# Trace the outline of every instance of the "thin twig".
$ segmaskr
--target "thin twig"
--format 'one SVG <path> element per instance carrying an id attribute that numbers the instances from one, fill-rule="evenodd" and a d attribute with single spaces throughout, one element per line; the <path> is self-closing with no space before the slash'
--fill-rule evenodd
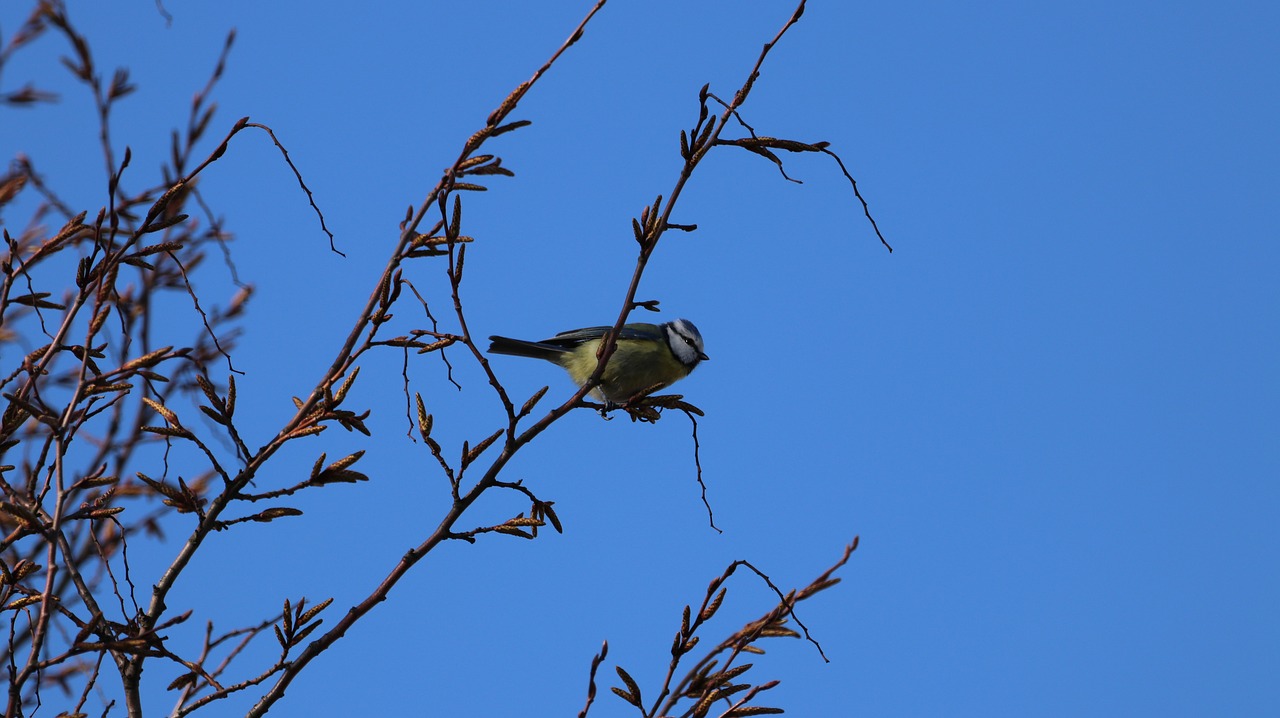
<path id="1" fill-rule="evenodd" d="M 604 640 L 600 652 L 595 655 L 592 660 L 589 673 L 589 679 L 586 702 L 583 709 L 579 713 L 578 718 L 586 718 L 590 708 L 594 702 L 597 690 L 595 681 L 597 673 L 599 667 L 606 657 L 608 652 L 608 642 Z"/>

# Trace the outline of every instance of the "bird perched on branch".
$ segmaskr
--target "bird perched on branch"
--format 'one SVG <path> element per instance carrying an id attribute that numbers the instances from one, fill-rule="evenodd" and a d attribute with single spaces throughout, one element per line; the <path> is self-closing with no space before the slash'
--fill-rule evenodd
<path id="1" fill-rule="evenodd" d="M 616 350 L 610 358 L 598 384 L 590 394 L 612 405 L 621 405 L 645 391 L 661 389 L 685 377 L 702 361 L 710 359 L 704 352 L 703 338 L 694 324 L 684 318 L 661 324 L 637 323 L 623 325 L 618 337 Z M 549 339 L 535 342 L 491 335 L 490 353 L 537 358 L 553 362 L 564 368 L 579 386 L 584 385 L 596 368 L 601 341 L 612 327 L 598 326 L 562 332 Z"/>

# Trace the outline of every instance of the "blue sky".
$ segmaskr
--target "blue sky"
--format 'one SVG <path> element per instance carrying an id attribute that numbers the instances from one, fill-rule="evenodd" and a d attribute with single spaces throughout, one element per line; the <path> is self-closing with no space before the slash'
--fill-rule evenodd
<path id="1" fill-rule="evenodd" d="M 272 715 L 407 713 L 411 715 L 577 714 L 599 642 L 652 693 L 682 609 L 733 559 L 748 559 L 786 586 L 806 584 L 861 535 L 842 584 L 801 607 L 800 615 L 832 659 L 828 665 L 804 642 L 781 642 L 755 665 L 756 679 L 783 679 L 767 700 L 794 715 L 1266 716 L 1280 713 L 1280 533 L 1278 195 L 1280 191 L 1280 8 L 1266 2 L 848 3 L 815 1 L 770 57 L 743 114 L 761 134 L 830 143 L 852 170 L 895 252 L 880 247 L 836 166 L 824 157 L 786 156 L 790 184 L 766 160 L 725 147 L 698 170 L 673 218 L 700 230 L 664 238 L 639 293 L 701 327 L 712 359 L 677 388 L 708 414 L 698 425 L 705 479 L 723 536 L 709 529 L 695 480 L 688 423 L 675 414 L 650 427 L 576 412 L 535 443 L 509 469 L 557 506 L 566 534 L 443 546 L 296 683 Z M 491 110 L 561 44 L 590 4 L 391 2 L 330 12 L 302 2 L 167 3 L 171 27 L 149 2 L 71 4 L 103 67 L 127 65 L 141 89 L 118 108 L 115 141 L 131 146 L 139 177 L 157 167 L 232 26 L 239 35 L 216 100 L 221 128 L 246 115 L 275 129 L 303 173 L 347 257 L 332 255 L 302 194 L 264 135 L 241 135 L 203 181 L 207 199 L 228 221 L 240 276 L 259 287 L 236 364 L 251 446 L 265 443 L 328 364 L 386 261 L 406 206 L 419 201 Z M 728 98 L 794 7 L 786 2 L 612 2 L 514 115 L 534 123 L 492 146 L 516 173 L 467 203 L 463 231 L 479 238 L 468 254 L 465 298 L 473 331 L 536 338 L 615 317 L 634 261 L 629 219 L 678 178 L 678 131 L 694 122 L 700 85 Z M 365 449 L 369 485 L 333 487 L 296 503 L 305 517 L 220 535 L 171 603 L 249 623 L 296 596 L 334 597 L 333 621 L 433 529 L 448 492 L 424 446 L 407 441 L 398 355 L 369 360 L 357 386 L 377 439 L 334 435 L 285 456 L 259 486 L 292 483 L 316 455 Z M 62 95 L 58 105 L 0 114 L 0 157 L 26 152 L 69 199 L 92 212 L 104 202 L 85 96 L 54 59 L 64 48 L 52 35 L 7 66 L 0 90 L 31 80 Z M 491 434 L 501 413 L 482 377 L 458 352 L 459 394 L 433 358 L 410 365 L 411 385 L 427 399 L 446 447 Z M 519 398 L 548 383 L 561 399 L 573 389 L 555 366 L 503 357 L 494 364 Z M 768 589 L 739 575 L 709 642 L 770 606 Z M 444 271 L 422 264 L 413 279 L 444 314 Z M 495 496 L 468 523 L 496 523 L 522 507 Z M 228 276 L 211 263 L 199 281 L 212 299 L 230 296 Z M 153 711 L 167 710 L 167 668 L 155 663 Z M 0 30 L 9 35 L 27 9 L 14 1 L 0 8 Z M 606 692 L 591 715 L 626 715 L 632 709 Z M 167 561 L 161 547 L 134 555 L 141 568 Z M 170 639 L 198 640 L 199 625 Z"/>

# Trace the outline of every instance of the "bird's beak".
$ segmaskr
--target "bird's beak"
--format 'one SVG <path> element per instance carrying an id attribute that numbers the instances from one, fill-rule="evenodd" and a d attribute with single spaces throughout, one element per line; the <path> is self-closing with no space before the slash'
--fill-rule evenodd
<path id="1" fill-rule="evenodd" d="M 699 355 L 699 359 L 703 361 L 709 360 L 709 356 L 708 356 L 704 353 L 700 353 Z"/>

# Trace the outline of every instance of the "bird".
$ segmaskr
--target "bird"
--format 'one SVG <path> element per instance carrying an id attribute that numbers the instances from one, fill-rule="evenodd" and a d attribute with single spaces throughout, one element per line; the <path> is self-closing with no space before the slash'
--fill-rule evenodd
<path id="1" fill-rule="evenodd" d="M 701 362 L 710 359 L 704 350 L 704 341 L 696 326 L 687 319 L 677 319 L 663 324 L 633 323 L 624 325 L 619 333 L 615 351 L 610 358 L 598 384 L 590 393 L 610 406 L 619 406 L 643 392 L 664 388 L 685 377 Z M 536 358 L 553 362 L 566 370 L 574 382 L 582 387 L 597 367 L 600 342 L 613 327 L 597 326 L 562 332 L 546 340 L 535 342 L 491 335 L 489 353 Z"/>

